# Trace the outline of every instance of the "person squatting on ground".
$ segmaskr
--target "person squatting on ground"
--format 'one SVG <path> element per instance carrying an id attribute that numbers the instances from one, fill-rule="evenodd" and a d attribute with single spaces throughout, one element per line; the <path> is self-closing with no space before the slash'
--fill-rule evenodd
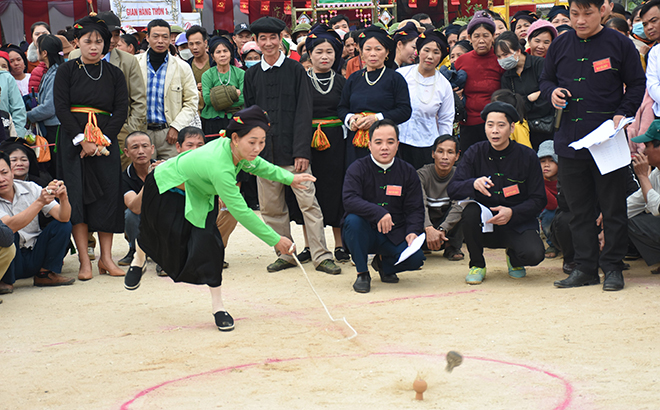
<path id="1" fill-rule="evenodd" d="M 650 266 L 660 263 L 660 147 L 660 120 L 655 120 L 649 127 L 645 134 L 631 139 L 636 143 L 644 143 L 646 147 L 643 153 L 635 153 L 632 160 L 635 173 L 640 184 L 640 189 L 627 198 L 628 220 L 628 235 L 646 263 Z M 659 273 L 657 266 L 651 273 Z M 654 171 L 650 171 L 650 166 L 655 167 Z"/>
<path id="2" fill-rule="evenodd" d="M 406 162 L 396 157 L 399 131 L 397 125 L 390 119 L 376 121 L 370 128 L 369 156 L 358 159 L 347 170 L 344 183 L 343 198 L 345 213 L 343 228 L 344 242 L 356 266 L 357 278 L 353 286 L 355 291 L 361 293 L 369 293 L 371 279 L 367 264 L 368 254 L 376 254 L 371 266 L 379 273 L 382 283 L 397 283 L 399 279 L 396 273 L 420 268 L 426 258 L 420 249 L 400 264 L 395 265 L 402 251 L 408 247 L 424 230 L 424 206 L 421 185 L 414 168 Z"/>
<path id="3" fill-rule="evenodd" d="M 469 273 L 466 277 L 466 283 L 473 285 L 482 283 L 486 276 L 486 264 L 483 254 L 483 248 L 505 248 L 509 277 L 522 278 L 526 276 L 525 266 L 537 266 L 544 258 L 544 245 L 539 235 L 537 217 L 547 202 L 540 164 L 534 151 L 509 139 L 515 123 L 521 119 L 513 106 L 502 102 L 494 102 L 487 105 L 481 113 L 488 141 L 478 142 L 465 152 L 447 191 L 452 199 L 473 198 L 477 203 L 467 203 L 462 214 L 462 226 L 466 245 L 470 256 Z M 480 204 L 489 208 L 495 215 L 485 223 L 494 224 L 492 232 L 484 232 Z"/>
<path id="4" fill-rule="evenodd" d="M 308 173 L 293 174 L 262 159 L 259 155 L 266 143 L 266 133 L 270 127 L 268 118 L 260 107 L 253 106 L 237 113 L 232 119 L 226 131 L 228 138 L 219 138 L 198 149 L 191 150 L 159 165 L 145 180 L 138 244 L 174 281 L 210 286 L 214 318 L 219 330 L 228 331 L 234 329 L 234 320 L 224 307 L 221 291 L 224 251 L 224 246 L 216 224 L 218 208 L 218 195 L 222 198 L 229 211 L 243 226 L 282 254 L 290 255 L 295 249 L 290 239 L 279 235 L 262 221 L 247 206 L 236 183 L 236 175 L 241 169 L 263 178 L 276 180 L 283 184 L 292 185 L 297 189 L 305 189 L 304 182 L 314 182 L 314 177 Z M 139 285 L 142 271 L 138 270 L 136 275 L 127 275 L 124 286 L 128 289 L 136 289 Z"/>
<path id="5" fill-rule="evenodd" d="M 446 189 L 454 176 L 456 169 L 455 164 L 460 155 L 458 148 L 458 140 L 450 135 L 440 135 L 433 143 L 431 156 L 434 162 L 416 170 L 421 183 L 425 206 L 425 218 L 424 227 L 426 235 L 426 249 L 433 251 L 444 249 L 444 257 L 453 261 L 458 261 L 464 259 L 464 255 L 461 251 L 463 240 L 463 235 L 461 227 L 461 217 L 463 206 L 459 204 L 457 200 L 451 200 Z"/>
<path id="6" fill-rule="evenodd" d="M 9 157 L 4 152 L 0 152 L 0 221 L 12 230 L 14 247 L 0 244 L 0 266 L 6 270 L 0 284 L 0 293 L 12 293 L 15 280 L 33 277 L 34 286 L 51 286 L 70 285 L 76 280 L 60 275 L 65 255 L 68 248 L 72 227 L 70 222 L 71 210 L 66 187 L 62 181 L 54 180 L 44 189 L 34 182 L 14 180 Z M 55 218 L 42 229 L 39 223 L 39 212 Z M 13 259 L 10 266 L 4 266 L 6 261 Z"/>

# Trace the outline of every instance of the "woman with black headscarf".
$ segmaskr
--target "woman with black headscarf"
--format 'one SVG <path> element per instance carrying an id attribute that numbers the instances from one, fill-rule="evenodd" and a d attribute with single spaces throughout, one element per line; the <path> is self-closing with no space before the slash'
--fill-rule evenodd
<path id="1" fill-rule="evenodd" d="M 234 53 L 235 48 L 227 38 L 220 36 L 212 40 L 209 51 L 216 65 L 204 73 L 201 80 L 204 103 L 204 107 L 200 114 L 205 134 L 218 134 L 221 130 L 226 128 L 234 113 L 240 110 L 244 104 L 244 99 L 242 94 L 245 72 L 234 65 L 235 58 Z"/>
<path id="2" fill-rule="evenodd" d="M 312 84 L 313 88 L 312 157 L 314 175 L 317 179 L 316 186 L 323 189 L 316 189 L 316 196 L 323 214 L 324 225 L 333 227 L 335 242 L 335 258 L 340 262 L 347 262 L 350 258 L 342 246 L 340 223 L 343 216 L 342 193 L 344 174 L 345 140 L 345 131 L 342 120 L 338 115 L 337 110 L 346 80 L 339 72 L 343 46 L 338 34 L 326 25 L 316 25 L 306 37 L 305 45 L 313 66 L 308 71 L 308 76 Z"/>
<path id="3" fill-rule="evenodd" d="M 224 307 L 221 293 L 224 247 L 221 236 L 216 225 L 218 206 L 217 195 L 221 197 L 230 213 L 248 230 L 281 253 L 290 255 L 294 249 L 291 240 L 278 234 L 261 220 L 246 204 L 236 183 L 237 173 L 242 170 L 273 181 L 303 189 L 303 182 L 316 180 L 311 174 L 302 173 L 294 174 L 270 163 L 259 156 L 265 145 L 266 133 L 270 128 L 268 117 L 259 106 L 254 105 L 237 113 L 232 117 L 226 130 L 226 138 L 218 138 L 198 149 L 187 151 L 159 165 L 145 180 L 138 244 L 145 253 L 161 266 L 174 281 L 209 286 L 215 323 L 220 331 L 231 331 L 234 327 L 234 320 Z M 125 278 L 125 287 L 129 290 L 138 289 L 143 271 L 140 267 L 131 267 Z"/>
<path id="4" fill-rule="evenodd" d="M 452 134 L 453 123 L 455 114 L 453 90 L 450 83 L 441 72 L 436 69 L 449 53 L 449 48 L 445 36 L 436 30 L 429 30 L 419 36 L 416 41 L 416 46 L 419 53 L 419 64 L 400 68 L 396 71 L 403 76 L 408 85 L 411 98 L 412 113 L 411 118 L 400 126 L 399 148 L 398 153 L 401 158 L 412 165 L 416 170 L 434 161 L 431 156 L 433 143 L 438 136 L 446 134 Z"/>
<path id="5" fill-rule="evenodd" d="M 58 152 L 57 177 L 63 180 L 67 188 L 72 209 L 71 218 L 74 239 L 79 252 L 80 267 L 78 277 L 81 281 L 92 279 L 92 265 L 86 251 L 89 231 L 98 231 L 101 251 L 98 267 L 101 274 L 108 273 L 113 276 L 123 276 L 124 272 L 112 261 L 112 247 L 113 233 L 124 233 L 123 202 L 121 192 L 121 162 L 117 136 L 127 118 L 128 94 L 124 76 L 121 70 L 101 58 L 108 53 L 111 35 L 104 21 L 94 16 L 87 16 L 75 23 L 74 28 L 81 52 L 81 57 L 59 65 L 54 84 L 54 97 L 57 117 L 61 123 L 57 146 Z"/>
<path id="6" fill-rule="evenodd" d="M 390 119 L 397 124 L 401 124 L 409 119 L 412 111 L 407 83 L 403 77 L 393 69 L 395 54 L 395 44 L 391 36 L 383 28 L 373 25 L 366 28 L 358 37 L 361 53 L 361 57 L 365 63 L 365 68 L 353 73 L 346 82 L 338 109 L 339 116 L 350 130 L 346 146 L 346 168 L 357 159 L 368 155 L 369 127 L 378 120 L 386 118 Z"/>

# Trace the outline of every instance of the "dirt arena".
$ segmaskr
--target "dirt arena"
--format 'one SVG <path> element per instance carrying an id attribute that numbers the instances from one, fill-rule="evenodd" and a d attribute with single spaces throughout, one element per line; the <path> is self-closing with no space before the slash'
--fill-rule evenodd
<path id="1" fill-rule="evenodd" d="M 554 289 L 552 281 L 564 278 L 559 259 L 545 261 L 520 281 L 508 278 L 503 250 L 487 250 L 488 277 L 481 286 L 469 286 L 464 283 L 468 261 L 450 262 L 437 253 L 429 256 L 422 270 L 401 274 L 399 284 L 384 284 L 374 278 L 371 294 L 354 293 L 355 267 L 344 263 L 342 275 L 332 276 L 315 271 L 310 263 L 305 266 L 315 287 L 335 317 L 345 317 L 359 334 L 351 340 L 342 339 L 353 333 L 343 324 L 331 322 L 299 268 L 269 274 L 264 267 L 275 259 L 272 250 L 240 226 L 230 239 L 226 258 L 230 265 L 224 274 L 223 292 L 226 306 L 237 322 L 235 331 L 221 334 L 214 326 L 207 288 L 174 283 L 168 278 L 157 277 L 151 261 L 140 288 L 130 293 L 123 288 L 123 279 L 95 274 L 91 281 L 53 289 L 32 287 L 32 280 L 21 280 L 0 306 L 0 409 L 9 409 L 459 409 L 558 409 L 660 409 L 659 294 L 660 277 L 654 276 L 642 261 L 632 261 L 632 269 L 625 272 L 626 288 L 620 292 L 603 292 L 601 286 L 573 289 Z M 463 364 L 450 373 L 445 372 L 445 354 L 452 349 L 464 354 Z M 412 383 L 419 374 L 429 383 L 423 402 L 415 401 Z M 119 235 L 115 236 L 114 260 L 126 254 L 126 242 Z M 68 256 L 63 274 L 76 277 L 77 258 Z M 296 228 L 293 235 L 301 242 L 301 231 Z M 328 245 L 334 246 L 328 229 Z"/>

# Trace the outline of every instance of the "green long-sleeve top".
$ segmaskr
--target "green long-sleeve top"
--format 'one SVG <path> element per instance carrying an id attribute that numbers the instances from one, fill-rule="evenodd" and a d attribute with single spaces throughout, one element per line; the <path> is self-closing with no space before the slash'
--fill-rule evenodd
<path id="1" fill-rule="evenodd" d="M 240 170 L 251 173 L 266 179 L 289 185 L 293 182 L 293 174 L 259 157 L 252 161 L 241 160 L 235 167 L 229 138 L 219 138 L 202 147 L 181 154 L 159 165 L 153 173 L 161 194 L 185 182 L 185 217 L 193 225 L 203 229 L 207 215 L 215 206 L 214 196 L 218 194 L 233 217 L 252 233 L 272 247 L 280 241 L 280 235 L 262 221 L 246 204 L 236 183 L 236 176 Z"/>
<path id="2" fill-rule="evenodd" d="M 205 119 L 224 118 L 232 118 L 233 114 L 222 111 L 216 111 L 211 103 L 210 92 L 212 88 L 221 85 L 231 85 L 237 88 L 241 92 L 238 100 L 230 107 L 242 107 L 244 104 L 243 90 L 244 78 L 245 71 L 230 64 L 230 70 L 226 73 L 219 73 L 216 67 L 212 67 L 202 75 L 202 94 L 205 105 L 201 112 L 200 117 Z"/>

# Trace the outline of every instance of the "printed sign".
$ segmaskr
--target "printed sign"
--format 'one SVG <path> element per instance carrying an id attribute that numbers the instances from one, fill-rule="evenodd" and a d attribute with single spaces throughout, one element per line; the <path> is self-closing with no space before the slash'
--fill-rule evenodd
<path id="1" fill-rule="evenodd" d="M 158 19 L 162 19 L 173 25 L 179 25 L 181 20 L 180 5 L 179 0 L 166 0 L 162 1 L 144 0 L 111 0 L 111 9 L 120 19 L 122 24 L 141 27 L 146 27 L 151 20 Z"/>

